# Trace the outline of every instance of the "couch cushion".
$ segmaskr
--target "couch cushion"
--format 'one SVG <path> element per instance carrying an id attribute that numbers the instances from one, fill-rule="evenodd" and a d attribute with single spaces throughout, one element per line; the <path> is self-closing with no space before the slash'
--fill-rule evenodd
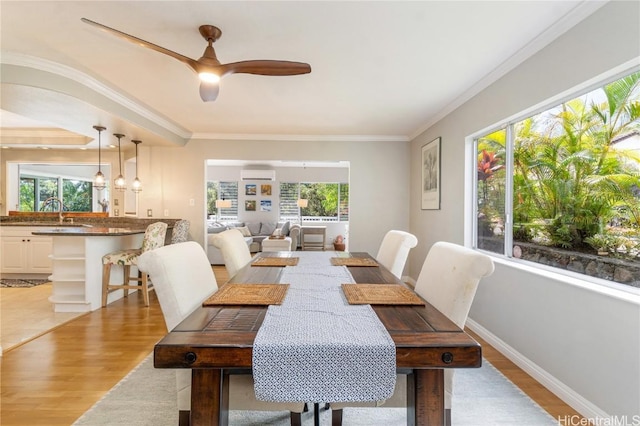
<path id="1" fill-rule="evenodd" d="M 234 228 L 240 231 L 243 237 L 250 237 L 252 236 L 252 232 L 251 232 L 249 227 L 245 226 L 244 227 L 240 227 Z"/>
<path id="2" fill-rule="evenodd" d="M 209 234 L 213 234 L 223 232 L 224 230 L 228 229 L 227 226 L 221 223 L 217 222 L 208 222 L 207 227 L 207 231 Z"/>
<path id="3" fill-rule="evenodd" d="M 277 222 L 262 222 L 261 225 L 260 231 L 260 235 L 264 235 L 268 236 L 272 235 L 275 230 L 277 226 Z"/>
<path id="4" fill-rule="evenodd" d="M 261 223 L 259 222 L 248 222 L 246 226 L 247 226 L 249 230 L 251 235 L 256 236 L 256 235 L 260 235 Z"/>
<path id="5" fill-rule="evenodd" d="M 285 222 L 281 229 L 281 235 L 286 236 L 290 235 L 289 234 L 290 226 L 290 222 L 288 221 L 286 222 Z"/>

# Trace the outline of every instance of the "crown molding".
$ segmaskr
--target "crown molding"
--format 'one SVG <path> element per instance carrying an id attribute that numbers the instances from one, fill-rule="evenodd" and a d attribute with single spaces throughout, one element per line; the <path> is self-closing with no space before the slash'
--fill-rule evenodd
<path id="1" fill-rule="evenodd" d="M 512 70 L 539 51 L 548 45 L 567 31 L 608 3 L 611 0 L 584 0 L 564 15 L 521 49 L 499 65 L 492 71 L 481 79 L 446 106 L 437 114 L 410 135 L 408 139 L 413 140 L 449 114 Z"/>
<path id="2" fill-rule="evenodd" d="M 148 120 L 156 124 L 166 130 L 184 139 L 188 139 L 192 136 L 189 131 L 172 122 L 166 118 L 141 105 L 141 104 L 125 96 L 113 88 L 103 83 L 83 72 L 68 66 L 52 61 L 15 52 L 2 51 L 0 55 L 0 63 L 10 65 L 31 68 L 41 71 L 57 75 L 75 81 Z"/>
<path id="3" fill-rule="evenodd" d="M 300 135 L 278 134 L 230 134 L 208 133 L 195 133 L 191 136 L 191 140 L 216 140 L 221 141 L 240 140 L 247 141 L 251 140 L 270 141 L 286 141 L 309 142 L 410 142 L 409 136 L 399 135 Z"/>

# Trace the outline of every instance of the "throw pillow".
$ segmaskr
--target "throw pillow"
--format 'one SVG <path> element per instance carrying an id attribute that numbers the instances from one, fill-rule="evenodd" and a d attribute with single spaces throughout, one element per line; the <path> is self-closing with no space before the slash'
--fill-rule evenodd
<path id="1" fill-rule="evenodd" d="M 286 236 L 290 235 L 289 234 L 290 226 L 290 222 L 288 221 L 286 222 L 285 222 L 281 229 L 281 235 Z"/>
<path id="2" fill-rule="evenodd" d="M 255 236 L 260 234 L 260 230 L 261 224 L 260 222 L 250 222 L 246 224 L 251 234 L 251 235 L 248 236 Z"/>
<path id="3" fill-rule="evenodd" d="M 277 222 L 262 222 L 260 231 L 260 235 L 272 235 L 275 230 L 277 226 Z"/>
<path id="4" fill-rule="evenodd" d="M 252 234 L 248 227 L 244 226 L 246 227 L 240 227 L 234 228 L 240 231 L 244 238 L 245 237 L 251 237 L 252 235 Z"/>

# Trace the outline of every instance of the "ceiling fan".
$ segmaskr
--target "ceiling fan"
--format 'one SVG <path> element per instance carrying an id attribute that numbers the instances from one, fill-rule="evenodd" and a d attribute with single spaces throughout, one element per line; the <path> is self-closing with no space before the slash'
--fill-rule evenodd
<path id="1" fill-rule="evenodd" d="M 309 64 L 298 62 L 274 60 L 252 60 L 223 64 L 217 59 L 215 51 L 212 45 L 223 33 L 220 29 L 212 25 L 203 25 L 199 27 L 199 32 L 208 44 L 201 58 L 195 60 L 165 48 L 112 28 L 85 18 L 81 18 L 82 22 L 92 25 L 132 42 L 170 56 L 186 64 L 199 75 L 201 81 L 199 93 L 204 102 L 213 101 L 218 97 L 220 79 L 228 74 L 240 73 L 274 76 L 283 76 L 304 74 L 312 72 Z"/>

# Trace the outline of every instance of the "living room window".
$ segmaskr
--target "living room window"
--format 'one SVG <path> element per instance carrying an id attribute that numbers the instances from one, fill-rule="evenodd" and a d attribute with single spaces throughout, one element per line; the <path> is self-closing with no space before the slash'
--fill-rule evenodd
<path id="1" fill-rule="evenodd" d="M 209 216 L 213 216 L 222 221 L 237 220 L 238 216 L 238 181 L 207 181 L 207 212 Z M 217 199 L 231 200 L 232 206 L 228 208 L 217 208 L 215 203 Z"/>
<path id="2" fill-rule="evenodd" d="M 508 123 L 474 138 L 474 152 L 477 157 L 475 179 L 475 247 L 503 255 L 633 286 L 640 282 L 640 137 L 640 72 L 635 72 L 535 114 Z"/>
<path id="3" fill-rule="evenodd" d="M 295 182 L 280 182 L 280 220 L 296 220 L 299 218 L 307 222 L 320 221 L 327 222 L 348 221 L 349 215 L 349 183 L 332 183 L 310 182 L 301 183 Z M 307 207 L 299 207 L 297 203 L 298 199 L 307 199 Z"/>

